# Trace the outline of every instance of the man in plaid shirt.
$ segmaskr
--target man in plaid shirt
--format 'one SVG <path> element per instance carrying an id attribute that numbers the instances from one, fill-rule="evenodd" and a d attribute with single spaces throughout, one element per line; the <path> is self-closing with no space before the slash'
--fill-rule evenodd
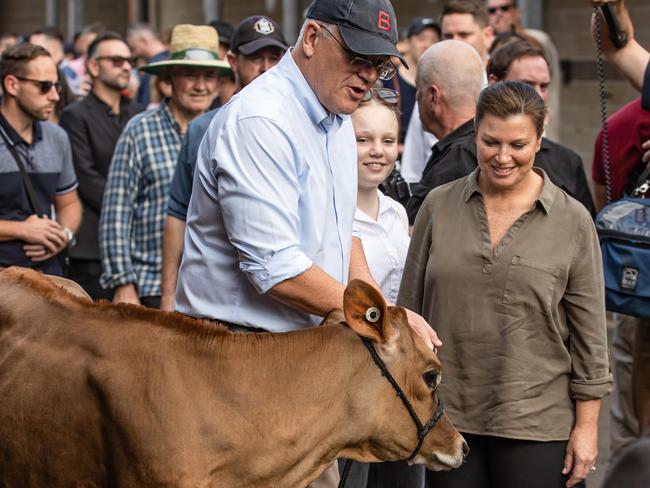
<path id="1" fill-rule="evenodd" d="M 128 124 L 118 140 L 110 167 L 103 201 L 99 232 L 102 267 L 101 285 L 115 290 L 113 301 L 140 304 L 156 308 L 160 306 L 162 257 L 162 239 L 170 184 L 183 135 L 190 121 L 208 109 L 216 94 L 219 70 L 230 69 L 228 63 L 218 58 L 218 38 L 215 30 L 208 26 L 177 25 L 173 32 L 170 60 L 161 61 L 144 66 L 143 70 L 168 79 L 172 87 L 172 96 L 157 108 L 135 116 Z"/>

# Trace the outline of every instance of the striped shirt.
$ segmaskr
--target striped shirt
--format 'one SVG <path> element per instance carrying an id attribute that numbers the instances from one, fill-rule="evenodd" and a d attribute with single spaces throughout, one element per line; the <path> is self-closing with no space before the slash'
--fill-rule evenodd
<path id="1" fill-rule="evenodd" d="M 136 116 L 128 123 L 118 141 L 112 158 L 102 205 L 99 234 L 103 273 L 99 281 L 107 289 L 129 284 L 135 284 L 140 297 L 161 295 L 162 251 L 163 233 L 170 185 L 183 135 L 180 126 L 175 120 L 167 104 L 162 102 L 158 108 L 144 112 Z"/>

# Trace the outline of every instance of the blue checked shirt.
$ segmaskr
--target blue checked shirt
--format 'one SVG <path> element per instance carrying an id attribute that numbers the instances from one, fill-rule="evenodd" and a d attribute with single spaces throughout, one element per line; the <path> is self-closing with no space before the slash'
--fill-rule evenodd
<path id="1" fill-rule="evenodd" d="M 135 284 L 140 297 L 161 295 L 162 251 L 163 233 L 168 201 L 170 184 L 183 136 L 180 126 L 175 120 L 166 103 L 162 103 L 159 107 L 137 115 L 126 126 L 117 143 L 110 167 L 102 207 L 99 234 L 103 273 L 100 279 L 102 286 L 112 288 L 128 284 Z"/>

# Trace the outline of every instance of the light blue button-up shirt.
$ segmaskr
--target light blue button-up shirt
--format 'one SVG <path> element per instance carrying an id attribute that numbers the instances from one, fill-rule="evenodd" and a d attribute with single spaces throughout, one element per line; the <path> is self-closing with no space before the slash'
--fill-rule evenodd
<path id="1" fill-rule="evenodd" d="M 193 316 L 207 317 L 275 332 L 305 328 L 318 324 L 322 318 L 297 311 L 279 302 L 267 293 L 276 284 L 301 274 L 314 264 L 342 283 L 348 280 L 353 221 L 356 205 L 357 173 L 355 136 L 349 117 L 328 114 L 302 75 L 289 51 L 277 66 L 256 79 L 217 113 L 201 143 L 188 213 L 184 251 L 176 294 L 176 310 Z"/>

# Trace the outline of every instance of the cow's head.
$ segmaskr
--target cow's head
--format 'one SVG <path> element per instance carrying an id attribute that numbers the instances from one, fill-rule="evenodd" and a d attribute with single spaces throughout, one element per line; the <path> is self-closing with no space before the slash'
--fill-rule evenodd
<path id="1" fill-rule="evenodd" d="M 400 307 L 389 307 L 381 294 L 373 287 L 359 280 L 353 280 L 346 290 L 344 297 L 344 313 L 347 324 L 361 336 L 370 340 L 378 354 L 412 406 L 422 425 L 426 424 L 436 413 L 438 402 L 436 390 L 441 380 L 441 364 L 437 356 L 413 331 L 408 323 L 405 310 Z M 414 451 L 418 442 L 418 432 L 415 422 L 393 387 L 373 362 L 369 353 L 368 358 L 374 371 L 368 376 L 367 384 L 361 385 L 363 404 L 359 408 L 365 408 L 370 424 L 378 427 L 362 448 L 361 460 L 370 461 L 381 459 L 407 459 Z M 467 444 L 446 415 L 442 415 L 425 437 L 419 452 L 412 462 L 423 464 L 429 469 L 438 470 L 456 468 L 462 463 L 468 451 Z"/>

